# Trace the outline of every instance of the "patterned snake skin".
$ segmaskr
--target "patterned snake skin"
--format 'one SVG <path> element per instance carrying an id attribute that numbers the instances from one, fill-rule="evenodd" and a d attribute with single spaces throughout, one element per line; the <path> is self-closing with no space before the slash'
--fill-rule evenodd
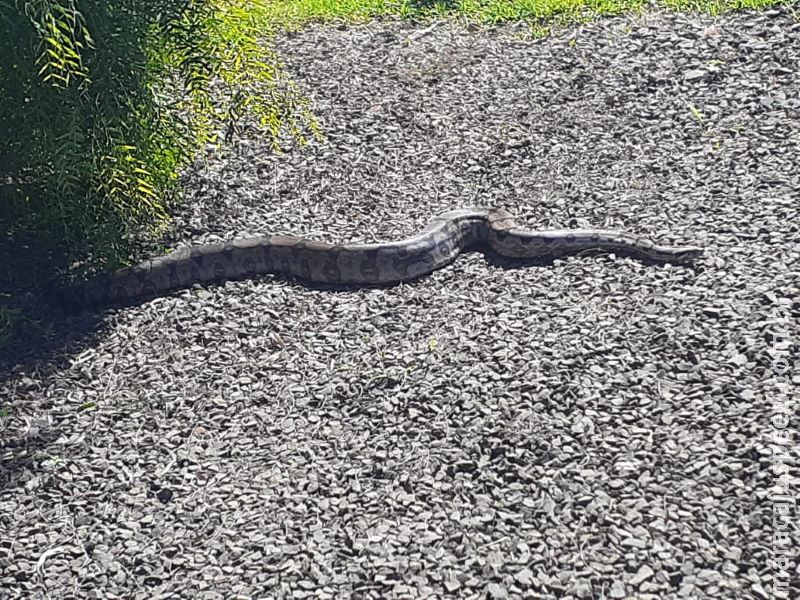
<path id="1" fill-rule="evenodd" d="M 502 209 L 476 208 L 451 211 L 434 218 L 427 227 L 418 234 L 398 242 L 336 245 L 289 236 L 268 236 L 239 239 L 222 244 L 208 244 L 183 248 L 169 254 L 99 277 L 62 291 L 60 297 L 68 304 L 76 307 L 124 302 L 143 297 L 151 297 L 198 283 L 237 279 L 271 273 L 295 276 L 309 282 L 349 286 L 388 285 L 417 278 L 453 262 L 462 250 L 473 248 L 487 249 L 503 257 L 522 259 L 545 259 L 588 250 L 615 251 L 648 261 L 663 262 L 685 262 L 702 254 L 702 248 L 660 246 L 628 233 L 600 230 L 573 230 L 527 231 L 518 227 L 509 213 Z"/>

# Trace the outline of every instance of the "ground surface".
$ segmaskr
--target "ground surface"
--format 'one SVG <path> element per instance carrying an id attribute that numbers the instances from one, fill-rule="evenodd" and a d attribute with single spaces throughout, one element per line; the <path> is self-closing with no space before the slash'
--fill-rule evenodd
<path id="1" fill-rule="evenodd" d="M 470 32 L 453 25 L 373 24 L 348 28 L 314 28 L 280 40 L 292 74 L 311 96 L 330 143 L 274 156 L 254 138 L 238 157 L 212 161 L 208 171 L 189 176 L 194 203 L 178 224 L 181 240 L 205 241 L 262 232 L 300 233 L 326 240 L 372 241 L 404 237 L 445 209 L 478 204 L 503 206 L 532 226 L 587 225 L 628 229 L 668 243 L 699 243 L 709 250 L 696 269 L 650 266 L 610 256 L 574 257 L 541 267 L 506 269 L 475 253 L 417 283 L 381 290 L 330 292 L 271 277 L 182 292 L 137 306 L 68 320 L 76 332 L 103 318 L 103 328 L 67 343 L 64 359 L 15 366 L 0 381 L 6 414 L 0 432 L 0 583 L 3 597 L 364 597 L 427 597 L 766 598 L 771 581 L 770 426 L 772 403 L 781 393 L 771 376 L 782 319 L 797 349 L 800 153 L 800 26 L 788 11 L 715 18 L 665 14 L 601 21 L 538 41 L 520 39 L 514 27 Z"/>

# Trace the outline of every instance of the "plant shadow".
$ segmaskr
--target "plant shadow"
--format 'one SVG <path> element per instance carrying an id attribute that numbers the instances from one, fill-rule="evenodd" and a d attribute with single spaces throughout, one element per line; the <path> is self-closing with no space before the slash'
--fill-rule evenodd
<path id="1" fill-rule="evenodd" d="M 70 357 L 78 354 L 92 345 L 102 324 L 102 312 L 84 312 L 74 316 L 52 302 L 46 293 L 57 277 L 58 267 L 63 264 L 63 257 L 47 249 L 45 244 L 25 243 L 18 239 L 13 243 L 0 243 L 0 263 L 5 267 L 0 275 L 0 389 L 6 394 L 0 393 L 0 491 L 23 487 L 36 481 L 35 473 L 43 457 L 60 455 L 57 440 L 63 435 L 60 427 L 29 422 L 30 411 L 16 405 L 13 394 L 5 395 L 13 390 L 34 384 L 34 380 L 46 380 L 50 373 L 66 365 Z"/>
<path id="2" fill-rule="evenodd" d="M 102 322 L 101 313 L 71 314 L 52 300 L 49 294 L 67 264 L 66 256 L 60 249 L 52 247 L 47 241 L 34 238 L 10 238 L 0 241 L 0 263 L 4 267 L 0 273 L 0 385 L 14 373 L 40 371 L 51 363 L 60 364 L 70 348 L 80 350 L 90 343 Z"/>

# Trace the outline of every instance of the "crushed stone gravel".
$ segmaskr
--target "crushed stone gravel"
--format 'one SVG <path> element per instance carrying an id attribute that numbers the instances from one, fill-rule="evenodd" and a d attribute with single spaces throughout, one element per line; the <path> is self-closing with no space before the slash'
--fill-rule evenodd
<path id="1" fill-rule="evenodd" d="M 768 598 L 772 583 L 772 459 L 770 415 L 781 392 L 772 377 L 781 327 L 791 346 L 789 383 L 797 385 L 800 164 L 800 25 L 786 8 L 716 17 L 662 12 L 600 20 L 533 41 L 518 24 L 473 31 L 447 20 L 428 26 L 383 21 L 349 27 L 315 26 L 277 40 L 290 72 L 312 100 L 328 140 L 276 154 L 256 135 L 187 176 L 190 202 L 178 218 L 172 243 L 203 242 L 261 233 L 303 234 L 327 241 L 374 241 L 404 238 L 441 211 L 470 205 L 503 206 L 532 227 L 590 226 L 627 229 L 667 243 L 696 243 L 708 249 L 697 268 L 646 265 L 609 255 L 566 258 L 545 266 L 517 268 L 472 254 L 418 282 L 386 289 L 328 291 L 272 276 L 187 291 L 103 313 L 96 335 L 66 342 L 62 360 L 8 368 L 0 381 L 0 597 L 201 598 L 313 597 L 614 598 Z M 789 597 L 800 597 L 795 562 Z"/>

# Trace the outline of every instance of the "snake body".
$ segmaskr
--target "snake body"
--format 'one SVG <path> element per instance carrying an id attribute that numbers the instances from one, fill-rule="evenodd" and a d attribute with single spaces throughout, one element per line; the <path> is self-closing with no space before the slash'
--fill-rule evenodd
<path id="1" fill-rule="evenodd" d="M 614 251 L 652 262 L 685 262 L 702 254 L 702 248 L 661 246 L 629 233 L 604 230 L 564 230 L 530 231 L 519 228 L 509 213 L 502 209 L 475 208 L 450 211 L 436 217 L 418 234 L 401 241 L 369 244 L 331 244 L 302 238 L 276 235 L 237 239 L 229 242 L 191 246 L 84 282 L 67 289 L 61 296 L 68 304 L 82 306 L 124 302 L 143 297 L 151 297 L 199 283 L 238 279 L 267 274 L 285 274 L 310 282 L 343 286 L 372 286 L 389 285 L 418 278 L 453 262 L 462 250 L 478 248 L 490 251 L 502 257 L 518 259 L 546 259 L 587 250 Z"/>

